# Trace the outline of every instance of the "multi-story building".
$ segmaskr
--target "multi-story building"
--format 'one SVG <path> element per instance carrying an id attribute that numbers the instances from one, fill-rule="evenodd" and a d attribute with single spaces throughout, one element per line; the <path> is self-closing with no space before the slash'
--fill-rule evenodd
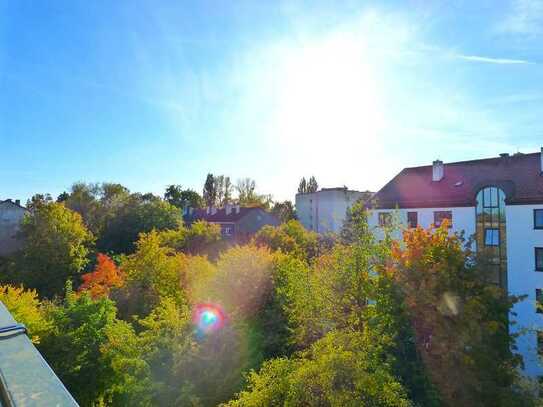
<path id="1" fill-rule="evenodd" d="M 195 209 L 189 208 L 185 211 L 184 220 L 189 224 L 198 220 L 203 220 L 210 223 L 218 224 L 221 228 L 221 233 L 224 238 L 231 239 L 239 242 L 246 241 L 265 225 L 278 226 L 281 222 L 272 214 L 259 207 L 241 207 L 238 205 L 227 204 L 224 208 L 208 207 L 204 209 Z"/>
<path id="2" fill-rule="evenodd" d="M 12 253 L 21 247 L 22 243 L 17 237 L 17 233 L 18 231 L 24 216 L 27 212 L 27 209 L 20 205 L 20 200 L 13 201 L 8 199 L 0 202 L 0 256 L 4 256 Z"/>
<path id="3" fill-rule="evenodd" d="M 296 212 L 298 219 L 306 229 L 321 233 L 332 232 L 337 233 L 340 231 L 346 216 L 347 209 L 351 207 L 357 200 L 362 199 L 366 200 L 371 197 L 372 193 L 350 190 L 345 187 L 339 187 L 337 188 L 324 188 L 319 191 L 311 193 L 300 193 L 296 194 Z"/>
<path id="4" fill-rule="evenodd" d="M 477 251 L 483 249 L 489 254 L 496 271 L 496 281 L 513 295 L 527 295 L 526 299 L 515 305 L 514 310 L 516 324 L 511 326 L 512 332 L 523 332 L 517 340 L 518 350 L 523 355 L 525 373 L 530 377 L 543 376 L 543 370 L 539 361 L 538 348 L 543 348 L 543 312 L 536 304 L 543 302 L 543 147 L 541 152 L 529 154 L 501 154 L 500 157 L 444 164 L 439 160 L 428 166 L 405 168 L 388 183 L 374 196 L 375 208 L 370 214 L 369 223 L 380 233 L 379 228 L 395 217 L 407 227 L 438 225 L 446 218 L 452 223 L 451 232 L 464 232 L 466 237 L 473 236 Z"/>

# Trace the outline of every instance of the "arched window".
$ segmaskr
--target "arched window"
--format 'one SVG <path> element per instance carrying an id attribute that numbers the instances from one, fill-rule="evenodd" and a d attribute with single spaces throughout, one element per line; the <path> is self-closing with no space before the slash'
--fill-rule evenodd
<path id="1" fill-rule="evenodd" d="M 507 277 L 506 233 L 505 200 L 505 193 L 499 188 L 492 186 L 488 186 L 479 191 L 476 198 L 476 234 L 477 250 L 483 253 L 494 273 L 495 282 L 506 289 Z"/>

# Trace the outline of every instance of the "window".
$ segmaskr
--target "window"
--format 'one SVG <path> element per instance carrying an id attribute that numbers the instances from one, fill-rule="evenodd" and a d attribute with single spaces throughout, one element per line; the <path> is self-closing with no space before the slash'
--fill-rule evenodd
<path id="1" fill-rule="evenodd" d="M 539 313 L 543 313 L 543 290 L 538 288 L 537 290 L 536 288 L 536 312 Z"/>
<path id="2" fill-rule="evenodd" d="M 535 249 L 535 267 L 536 271 L 543 271 L 543 248 L 538 247 L 536 248 Z"/>
<path id="3" fill-rule="evenodd" d="M 230 235 L 232 234 L 232 227 L 228 226 L 224 227 L 224 234 L 229 236 Z"/>
<path id="4" fill-rule="evenodd" d="M 416 228 L 418 225 L 418 213 L 416 212 L 407 212 L 407 223 L 409 228 Z"/>
<path id="5" fill-rule="evenodd" d="M 543 229 L 543 209 L 534 209 L 534 229 Z"/>
<path id="6" fill-rule="evenodd" d="M 378 214 L 379 218 L 379 226 L 383 227 L 390 226 L 391 224 L 392 219 L 391 214 L 390 212 L 381 212 Z"/>
<path id="7" fill-rule="evenodd" d="M 500 242 L 500 233 L 499 229 L 495 228 L 486 228 L 485 231 L 485 241 L 484 239 L 485 246 L 499 246 Z"/>
<path id="8" fill-rule="evenodd" d="M 434 214 L 434 223 L 435 227 L 440 227 L 442 222 L 445 218 L 449 220 L 449 227 L 452 227 L 452 211 L 435 211 Z"/>

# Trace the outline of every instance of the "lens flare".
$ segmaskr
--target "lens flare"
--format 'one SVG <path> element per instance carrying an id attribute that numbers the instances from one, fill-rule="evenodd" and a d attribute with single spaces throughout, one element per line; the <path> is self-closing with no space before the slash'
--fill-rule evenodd
<path id="1" fill-rule="evenodd" d="M 196 326 L 199 333 L 203 334 L 207 334 L 211 332 L 217 331 L 223 327 L 226 319 L 223 311 L 220 306 L 213 304 L 206 303 L 208 304 L 201 304 L 197 305 L 194 309 L 193 316 L 193 321 Z"/>

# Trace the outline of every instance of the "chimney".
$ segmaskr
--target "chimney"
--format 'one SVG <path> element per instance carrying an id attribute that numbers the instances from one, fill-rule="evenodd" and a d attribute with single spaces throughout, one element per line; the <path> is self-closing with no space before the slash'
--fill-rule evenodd
<path id="1" fill-rule="evenodd" d="M 239 205 L 235 205 L 234 208 L 236 214 L 239 214 L 240 212 L 240 205 L 238 204 Z"/>
<path id="2" fill-rule="evenodd" d="M 228 217 L 232 211 L 232 204 L 228 203 L 226 203 L 225 206 L 225 212 Z"/>
<path id="3" fill-rule="evenodd" d="M 217 212 L 217 208 L 214 206 L 213 205 L 210 209 L 211 211 L 211 215 L 215 215 Z"/>
<path id="4" fill-rule="evenodd" d="M 434 162 L 433 160 L 432 173 L 432 181 L 436 182 L 442 180 L 444 176 L 444 165 L 442 161 L 440 160 L 435 160 Z"/>
<path id="5" fill-rule="evenodd" d="M 543 147 L 541 147 L 540 160 L 540 174 L 543 175 Z"/>
<path id="6" fill-rule="evenodd" d="M 207 206 L 206 209 L 206 214 L 209 215 L 211 211 L 211 207 L 209 206 Z"/>
<path id="7" fill-rule="evenodd" d="M 19 206 L 20 206 L 20 201 L 18 198 L 16 201 L 15 199 L 15 204 Z"/>
<path id="8" fill-rule="evenodd" d="M 509 157 L 509 153 L 501 153 L 498 155 L 502 158 L 507 158 Z"/>

